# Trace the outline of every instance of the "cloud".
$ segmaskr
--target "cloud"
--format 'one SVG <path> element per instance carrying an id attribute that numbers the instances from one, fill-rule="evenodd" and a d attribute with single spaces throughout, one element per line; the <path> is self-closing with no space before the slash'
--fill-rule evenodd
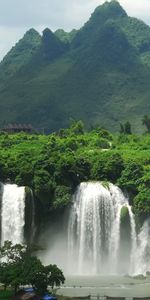
<path id="1" fill-rule="evenodd" d="M 26 30 L 26 28 L 17 28 L 13 27 L 13 28 L 2 26 L 0 26 L 0 59 L 4 57 L 4 56 L 11 48 L 22 36 L 23 34 Z"/>
<path id="2" fill-rule="evenodd" d="M 104 1 L 92 0 L 94 1 L 88 0 L 28 0 L 0 0 L 1 7 L 0 14 L 0 26 L 22 27 L 24 26 L 33 27 L 40 26 L 45 24 L 49 25 L 54 28 L 62 27 L 70 29 L 73 27 L 77 27 L 81 26 L 83 19 L 85 21 L 95 7 Z"/>
<path id="3" fill-rule="evenodd" d="M 150 24 L 150 0 L 121 0 L 120 2 L 130 16 L 133 16 L 143 20 L 148 24 Z"/>
<path id="4" fill-rule="evenodd" d="M 40 31 L 46 27 L 48 27 L 53 30 L 60 28 L 68 31 L 74 28 L 80 28 L 89 18 L 91 14 L 98 5 L 102 4 L 105 0 L 0 0 L 0 58 L 9 50 L 11 46 L 15 44 L 18 39 L 25 33 L 25 31 L 32 27 Z M 150 25 L 150 0 L 120 0 L 121 5 L 122 5 L 129 15 L 142 19 Z"/>
<path id="5" fill-rule="evenodd" d="M 70 30 L 74 27 L 79 28 L 89 17 L 92 12 L 96 7 L 104 2 L 103 0 L 37 0 L 0 0 L 1 7 L 0 14 L 0 26 L 21 27 L 36 27 L 46 25 L 50 27 L 55 29 L 59 27 Z M 150 20 L 150 0 L 120 0 L 120 2 L 130 15 L 133 15 L 141 18 Z"/>

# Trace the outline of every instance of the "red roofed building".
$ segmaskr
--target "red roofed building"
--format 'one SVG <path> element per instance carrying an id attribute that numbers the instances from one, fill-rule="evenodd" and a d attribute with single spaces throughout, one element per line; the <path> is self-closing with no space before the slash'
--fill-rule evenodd
<path id="1" fill-rule="evenodd" d="M 20 132 L 33 133 L 34 130 L 31 124 L 9 124 L 3 128 L 2 127 L 2 131 L 9 133 L 18 133 Z"/>

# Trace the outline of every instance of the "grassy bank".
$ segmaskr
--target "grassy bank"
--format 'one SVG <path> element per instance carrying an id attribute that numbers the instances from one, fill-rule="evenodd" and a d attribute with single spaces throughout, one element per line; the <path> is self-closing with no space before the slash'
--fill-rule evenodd
<path id="1" fill-rule="evenodd" d="M 13 292 L 10 290 L 5 290 L 7 291 L 3 290 L 0 290 L 0 300 L 8 300 L 12 299 L 13 295 Z"/>

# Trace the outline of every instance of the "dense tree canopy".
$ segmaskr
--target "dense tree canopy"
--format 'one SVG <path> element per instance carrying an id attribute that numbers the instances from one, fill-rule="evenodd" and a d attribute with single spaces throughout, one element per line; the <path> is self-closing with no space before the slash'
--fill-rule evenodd
<path id="1" fill-rule="evenodd" d="M 12 242 L 6 241 L 0 249 L 0 282 L 6 287 L 10 286 L 14 288 L 14 292 L 16 293 L 20 285 L 32 285 L 32 286 L 37 294 L 42 295 L 47 292 L 48 286 L 52 288 L 55 286 L 60 286 L 65 280 L 63 273 L 56 265 L 43 266 L 40 260 L 36 257 L 32 255 L 29 248 L 20 244 L 12 245 Z"/>
<path id="2" fill-rule="evenodd" d="M 96 180 L 101 181 L 109 181 L 117 184 L 130 195 L 131 204 L 136 206 L 135 211 L 142 214 L 150 211 L 147 204 L 147 192 L 150 187 L 150 138 L 149 134 L 139 135 L 121 133 L 113 135 L 106 130 L 98 127 L 94 128 L 90 131 L 86 131 L 82 122 L 74 122 L 69 129 L 62 129 L 50 135 L 28 135 L 24 133 L 20 133 L 16 135 L 9 135 L 5 133 L 1 133 L 0 138 L 0 179 L 3 183 L 8 180 L 19 185 L 24 185 L 32 188 L 39 210 L 40 216 L 44 219 L 51 211 L 61 209 L 71 203 L 71 197 L 78 184 L 84 181 Z M 138 202 L 138 210 L 137 207 L 137 200 Z"/>

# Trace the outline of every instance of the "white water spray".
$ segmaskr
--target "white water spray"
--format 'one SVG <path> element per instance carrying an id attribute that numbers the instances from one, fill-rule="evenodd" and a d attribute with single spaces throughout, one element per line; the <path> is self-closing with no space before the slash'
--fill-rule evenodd
<path id="1" fill-rule="evenodd" d="M 145 274 L 147 271 L 150 272 L 150 219 L 149 219 L 145 221 L 141 230 L 137 238 L 138 240 L 138 247 L 134 257 L 135 271 L 136 274 Z"/>
<path id="2" fill-rule="evenodd" d="M 101 273 L 109 274 L 113 274 L 117 273 L 119 261 L 118 260 L 119 256 L 120 236 L 120 227 L 121 209 L 125 206 L 128 208 L 131 231 L 131 249 L 130 253 L 131 259 L 136 243 L 136 239 L 135 224 L 133 214 L 127 198 L 123 194 L 121 190 L 117 186 L 110 184 L 105 187 L 101 182 L 89 182 L 87 183 L 81 183 L 76 192 L 73 199 L 73 204 L 70 215 L 68 233 L 68 239 L 69 267 L 79 274 L 93 274 L 93 275 Z"/>
<path id="3" fill-rule="evenodd" d="M 14 244 L 18 243 L 22 243 L 24 239 L 24 235 L 25 215 L 24 217 L 25 211 L 25 187 L 18 187 L 17 185 L 13 184 L 5 184 L 7 185 L 3 185 L 3 191 L 1 209 L 1 244 L 2 244 L 7 240 L 11 241 Z"/>

